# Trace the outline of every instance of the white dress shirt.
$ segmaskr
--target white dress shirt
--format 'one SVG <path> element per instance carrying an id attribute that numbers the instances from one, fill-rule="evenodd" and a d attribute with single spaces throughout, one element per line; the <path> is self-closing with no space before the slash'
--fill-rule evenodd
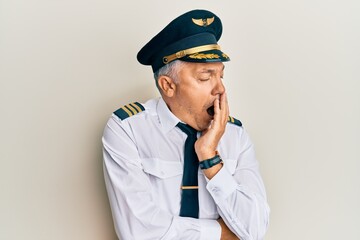
<path id="1" fill-rule="evenodd" d="M 117 235 L 121 240 L 166 239 L 174 240 L 181 239 L 220 240 L 221 228 L 216 220 L 220 216 L 231 230 L 242 240 L 262 240 L 268 227 L 269 211 L 264 186 L 259 171 L 252 144 L 244 128 L 234 124 L 228 123 L 224 134 L 220 141 L 217 149 L 225 164 L 218 173 L 209 181 L 200 170 L 198 175 L 199 193 L 199 219 L 179 216 L 181 197 L 181 188 L 183 168 L 184 145 L 187 135 L 175 126 L 180 121 L 168 108 L 163 99 L 151 99 L 143 105 L 145 110 L 137 114 L 122 120 L 113 114 L 106 125 L 103 138 L 104 154 L 104 175 Z"/>

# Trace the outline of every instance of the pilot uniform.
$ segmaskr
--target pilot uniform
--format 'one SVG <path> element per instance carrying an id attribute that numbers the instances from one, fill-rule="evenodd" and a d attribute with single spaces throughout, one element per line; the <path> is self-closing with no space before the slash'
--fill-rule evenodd
<path id="1" fill-rule="evenodd" d="M 162 98 L 156 98 L 143 103 L 134 102 L 121 107 L 113 113 L 105 128 L 103 137 L 104 175 L 117 235 L 121 240 L 164 239 L 188 239 L 220 240 L 221 228 L 217 220 L 220 216 L 232 232 L 242 240 L 262 240 L 268 227 L 269 212 L 264 185 L 259 172 L 258 163 L 255 157 L 253 145 L 241 122 L 230 116 L 225 131 L 216 149 L 221 157 L 222 168 L 211 180 L 207 179 L 201 169 L 197 170 L 198 217 L 185 217 L 180 215 L 182 192 L 188 190 L 183 186 L 184 164 L 184 147 L 187 136 L 177 125 L 181 121 L 171 112 Z M 176 60 L 195 62 L 228 61 L 229 57 L 223 53 L 217 43 L 222 31 L 221 20 L 211 12 L 203 10 L 194 10 L 180 16 L 172 22 L 146 45 L 137 55 L 140 63 L 152 66 L 154 72 L 169 62 Z"/>

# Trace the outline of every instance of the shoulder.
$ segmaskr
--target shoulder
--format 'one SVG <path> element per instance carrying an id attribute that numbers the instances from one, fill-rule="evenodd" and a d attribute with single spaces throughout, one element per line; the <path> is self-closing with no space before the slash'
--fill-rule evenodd
<path id="1" fill-rule="evenodd" d="M 136 115 L 145 111 L 145 106 L 141 104 L 138 102 L 134 102 L 125 105 L 113 112 L 119 119 L 124 120 L 128 118 Z"/>
<path id="2" fill-rule="evenodd" d="M 228 119 L 228 123 L 234 125 L 239 126 L 237 127 L 242 127 L 242 125 L 241 121 L 231 116 L 229 116 Z"/>

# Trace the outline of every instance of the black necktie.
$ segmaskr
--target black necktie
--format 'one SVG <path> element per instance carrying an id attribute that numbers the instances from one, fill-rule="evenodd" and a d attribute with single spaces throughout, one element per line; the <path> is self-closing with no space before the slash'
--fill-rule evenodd
<path id="1" fill-rule="evenodd" d="M 198 174 L 199 162 L 195 150 L 194 145 L 197 139 L 197 131 L 188 125 L 182 123 L 178 123 L 177 126 L 184 132 L 188 135 L 188 136 L 185 142 L 184 159 L 184 167 L 182 183 L 181 205 L 180 212 L 180 216 L 198 218 L 199 216 L 198 188 Z"/>

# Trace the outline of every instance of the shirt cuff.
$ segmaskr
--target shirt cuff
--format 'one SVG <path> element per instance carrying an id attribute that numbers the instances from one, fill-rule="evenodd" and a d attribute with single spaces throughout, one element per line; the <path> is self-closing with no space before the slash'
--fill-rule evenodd
<path id="1" fill-rule="evenodd" d="M 208 182 L 206 187 L 216 203 L 217 203 L 223 199 L 225 199 L 237 189 L 237 183 L 234 179 L 233 177 L 224 166 L 223 166 L 217 174 L 210 180 Z"/>
<path id="2" fill-rule="evenodd" d="M 215 220 L 203 219 L 199 219 L 200 221 L 200 240 L 219 240 L 221 237 L 221 227 L 219 223 Z"/>

